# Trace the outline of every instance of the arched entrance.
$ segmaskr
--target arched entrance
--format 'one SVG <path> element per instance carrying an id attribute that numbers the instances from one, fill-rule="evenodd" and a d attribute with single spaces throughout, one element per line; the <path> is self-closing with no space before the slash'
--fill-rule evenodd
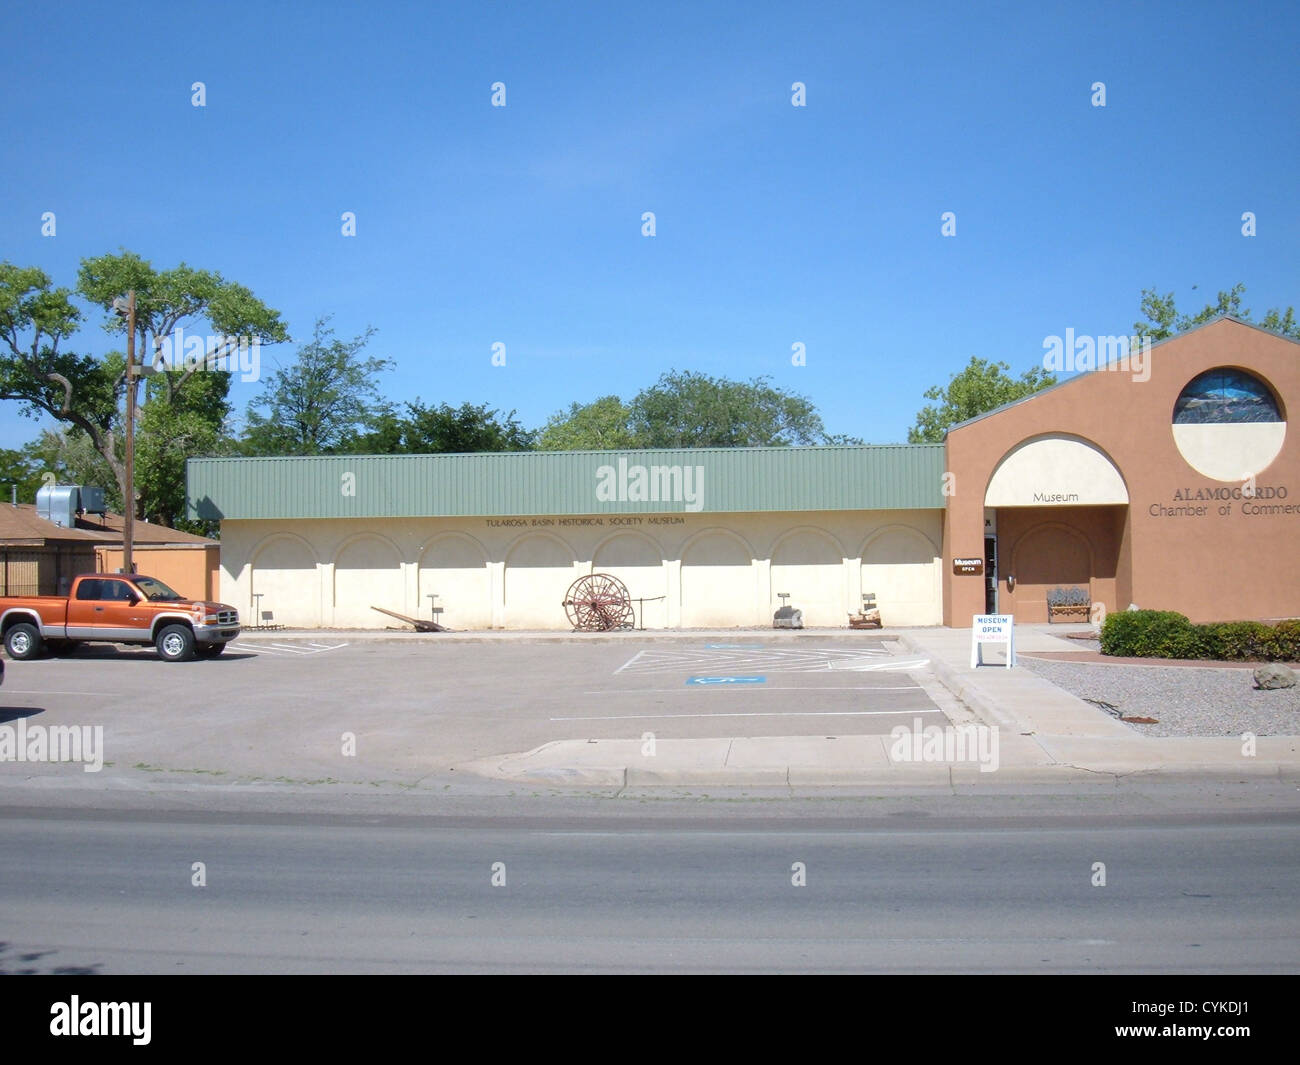
<path id="1" fill-rule="evenodd" d="M 985 495 L 985 558 L 996 559 L 996 572 L 990 575 L 997 612 L 1014 614 L 1020 622 L 1048 622 L 1048 594 L 1055 588 L 1082 589 L 1090 603 L 1104 603 L 1109 610 L 1117 608 L 1120 546 L 1128 513 L 1129 496 L 1125 480 L 1109 456 L 1093 442 L 1070 434 L 1050 433 L 1021 442 L 1004 456 L 992 474 Z M 1073 615 L 1069 620 L 1086 621 L 1085 615 Z"/>

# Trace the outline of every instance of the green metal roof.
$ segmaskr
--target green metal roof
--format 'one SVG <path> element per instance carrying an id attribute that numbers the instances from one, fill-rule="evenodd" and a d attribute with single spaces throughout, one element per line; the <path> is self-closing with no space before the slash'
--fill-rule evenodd
<path id="1" fill-rule="evenodd" d="M 188 514 L 199 519 L 309 519 L 367 517 L 496 516 L 845 510 L 941 509 L 944 447 L 939 444 L 589 452 L 544 452 L 273 458 L 198 458 L 187 462 Z"/>

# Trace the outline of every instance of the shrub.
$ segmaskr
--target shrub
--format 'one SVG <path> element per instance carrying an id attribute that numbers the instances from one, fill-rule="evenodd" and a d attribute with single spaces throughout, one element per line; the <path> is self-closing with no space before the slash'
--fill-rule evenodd
<path id="1" fill-rule="evenodd" d="M 1269 626 L 1258 622 L 1243 621 L 1211 624 L 1200 626 L 1206 633 L 1204 657 L 1229 661 L 1255 660 L 1268 655 L 1273 629 Z"/>
<path id="2" fill-rule="evenodd" d="M 1300 619 L 1291 619 L 1280 622 L 1273 626 L 1264 644 L 1268 660 L 1294 662 L 1300 662 Z"/>
<path id="3" fill-rule="evenodd" d="M 1106 618 L 1101 630 L 1101 649 L 1103 654 L 1126 657 L 1145 657 L 1159 655 L 1152 647 L 1159 645 L 1168 634 L 1191 626 L 1186 617 L 1175 612 L 1146 610 L 1111 613 Z"/>
<path id="4" fill-rule="evenodd" d="M 1124 657 L 1152 657 L 1238 661 L 1300 661 L 1300 620 L 1288 620 L 1272 626 L 1252 621 L 1229 622 L 1192 625 L 1184 615 L 1170 611 L 1140 610 L 1108 614 L 1101 631 L 1101 650 L 1103 654 Z"/>

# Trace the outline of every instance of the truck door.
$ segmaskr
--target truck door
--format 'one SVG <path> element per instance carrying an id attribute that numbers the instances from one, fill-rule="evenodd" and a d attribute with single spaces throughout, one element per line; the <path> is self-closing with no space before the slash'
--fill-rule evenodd
<path id="1" fill-rule="evenodd" d="M 147 613 L 137 605 L 138 595 L 126 581 L 110 578 L 86 578 L 79 582 L 68 607 L 67 634 L 69 639 L 86 639 L 112 641 L 139 641 L 143 636 L 147 638 L 149 626 Z"/>

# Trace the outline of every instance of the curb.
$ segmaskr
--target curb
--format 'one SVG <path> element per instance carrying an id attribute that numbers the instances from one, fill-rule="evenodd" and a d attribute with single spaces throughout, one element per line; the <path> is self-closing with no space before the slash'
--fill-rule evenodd
<path id="1" fill-rule="evenodd" d="M 1003 785 L 1074 786 L 1087 782 L 1109 787 L 1124 779 L 1187 777 L 1203 780 L 1208 777 L 1229 780 L 1300 780 L 1300 766 L 1271 762 L 1244 766 L 1174 763 L 1135 766 L 1113 765 L 1081 766 L 1061 764 L 1033 767 L 1010 767 L 986 774 L 965 766 L 930 765 L 896 769 L 858 771 L 807 766 L 651 770 L 640 767 L 541 767 L 512 774 L 494 773 L 485 767 L 461 766 L 456 768 L 486 778 L 513 784 L 582 786 L 612 788 L 663 786 L 718 787 L 870 787 L 940 789 L 966 793 Z"/>

